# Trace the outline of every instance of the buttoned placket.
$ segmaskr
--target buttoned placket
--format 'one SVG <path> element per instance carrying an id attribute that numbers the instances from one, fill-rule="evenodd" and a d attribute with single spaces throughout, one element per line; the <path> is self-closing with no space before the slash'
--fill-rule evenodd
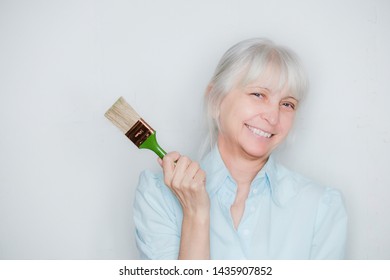
<path id="1" fill-rule="evenodd" d="M 235 182 L 229 177 L 231 176 L 227 176 L 222 187 L 219 192 L 219 200 L 223 207 L 223 211 L 224 215 L 229 222 L 229 223 L 233 230 L 235 230 L 234 228 L 234 224 L 233 220 L 231 216 L 230 208 L 234 201 L 236 192 L 235 187 L 236 189 Z"/>
<path id="2" fill-rule="evenodd" d="M 254 236 L 255 232 L 255 228 L 263 221 L 256 220 L 259 216 L 257 212 L 261 206 L 262 195 L 266 187 L 266 181 L 264 176 L 258 176 L 253 182 L 246 202 L 245 209 L 244 213 L 237 231 L 237 233 L 243 252 L 248 258 L 253 255 L 253 250 L 256 250 L 253 243 L 258 237 Z"/>
<path id="3" fill-rule="evenodd" d="M 231 207 L 234 202 L 236 194 L 237 189 L 236 183 L 228 176 L 225 181 L 224 185 L 220 192 L 220 201 L 223 206 L 223 211 L 225 216 L 229 221 L 232 228 L 234 228 L 238 235 L 242 237 L 248 237 L 253 229 L 248 226 L 254 223 L 249 221 L 256 211 L 257 207 L 256 202 L 258 196 L 263 188 L 261 181 L 263 181 L 264 177 L 260 178 L 257 178 L 250 190 L 246 203 L 244 212 L 237 230 L 234 227 L 234 223 L 231 214 Z"/>

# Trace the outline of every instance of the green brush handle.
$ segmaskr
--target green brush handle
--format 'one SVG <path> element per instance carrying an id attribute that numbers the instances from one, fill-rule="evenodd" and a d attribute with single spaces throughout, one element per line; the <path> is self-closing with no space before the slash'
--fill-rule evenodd
<path id="1" fill-rule="evenodd" d="M 156 139 L 156 134 L 155 132 L 149 136 L 139 147 L 141 149 L 148 149 L 153 151 L 162 159 L 166 154 L 166 153 L 159 145 Z"/>

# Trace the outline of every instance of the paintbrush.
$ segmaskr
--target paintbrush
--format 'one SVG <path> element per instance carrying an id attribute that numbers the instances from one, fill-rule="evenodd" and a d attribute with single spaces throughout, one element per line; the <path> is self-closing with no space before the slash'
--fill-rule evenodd
<path id="1" fill-rule="evenodd" d="M 154 151 L 161 159 L 165 156 L 166 152 L 160 147 L 156 139 L 156 133 L 154 129 L 144 121 L 134 109 L 125 101 L 123 97 L 121 97 L 106 111 L 105 116 L 129 138 L 138 148 L 143 149 L 148 149 Z"/>

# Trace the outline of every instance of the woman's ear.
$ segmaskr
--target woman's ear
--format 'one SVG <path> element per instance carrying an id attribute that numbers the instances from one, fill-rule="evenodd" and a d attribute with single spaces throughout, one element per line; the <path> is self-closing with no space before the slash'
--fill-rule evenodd
<path id="1" fill-rule="evenodd" d="M 205 94 L 206 97 L 209 95 L 213 88 L 213 84 L 211 83 L 209 83 L 206 89 Z"/>
<path id="2" fill-rule="evenodd" d="M 210 96 L 214 86 L 211 82 L 207 87 L 205 91 L 205 97 L 207 101 L 208 111 L 211 117 L 216 121 L 218 120 L 219 116 L 219 108 L 216 108 L 216 103 L 215 96 Z"/>

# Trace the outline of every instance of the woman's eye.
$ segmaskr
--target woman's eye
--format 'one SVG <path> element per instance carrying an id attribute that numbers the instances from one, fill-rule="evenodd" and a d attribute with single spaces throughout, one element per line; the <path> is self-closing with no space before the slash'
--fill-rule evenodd
<path id="1" fill-rule="evenodd" d="M 283 102 L 282 105 L 283 106 L 286 108 L 290 109 L 291 110 L 295 110 L 296 107 L 295 104 L 294 104 L 290 102 Z"/>
<path id="2" fill-rule="evenodd" d="M 261 93 L 254 92 L 254 93 L 251 94 L 255 96 L 257 96 L 255 97 L 261 98 L 265 96 Z"/>

